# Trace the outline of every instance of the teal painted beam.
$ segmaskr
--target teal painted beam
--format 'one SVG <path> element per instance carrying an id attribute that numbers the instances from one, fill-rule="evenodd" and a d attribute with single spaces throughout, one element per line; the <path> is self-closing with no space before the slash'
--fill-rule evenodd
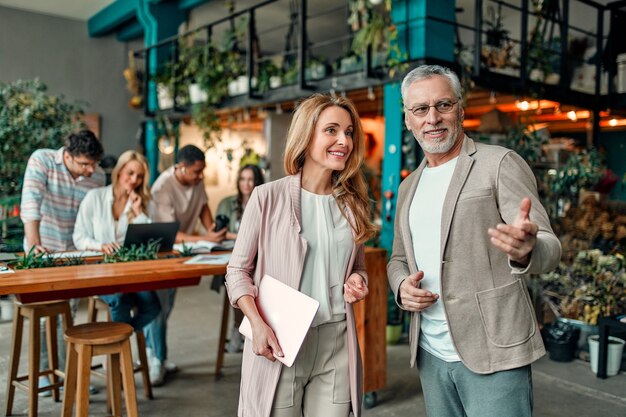
<path id="1" fill-rule="evenodd" d="M 187 19 L 187 12 L 180 10 L 176 2 L 160 2 L 152 0 L 135 0 L 137 7 L 137 17 L 144 30 L 144 46 L 149 47 L 156 44 L 162 40 L 177 34 L 179 26 Z M 150 168 L 150 183 L 154 182 L 158 175 L 158 161 L 159 157 L 158 146 L 158 139 L 161 134 L 154 119 L 146 120 L 145 137 L 146 155 Z M 152 78 L 157 73 L 160 63 L 169 58 L 169 48 L 150 49 L 147 57 L 148 69 L 148 77 Z M 156 85 L 152 79 L 148 84 L 148 89 L 146 96 L 149 111 L 154 112 L 158 109 Z"/>
<path id="2" fill-rule="evenodd" d="M 179 4 L 178 5 L 179 9 L 184 10 L 189 10 L 204 4 L 210 1 L 211 0 L 179 0 Z"/>
<path id="3" fill-rule="evenodd" d="M 136 17 L 136 1 L 130 0 L 117 0 L 97 13 L 88 20 L 88 32 L 90 37 L 96 37 L 105 36 L 116 30 L 121 26 L 127 23 Z"/>
<path id="4" fill-rule="evenodd" d="M 136 39 L 144 35 L 144 29 L 142 25 L 136 20 L 129 22 L 117 31 L 116 37 L 118 41 L 123 42 L 130 41 Z"/>
<path id="5" fill-rule="evenodd" d="M 400 172 L 402 164 L 402 155 L 403 117 L 402 102 L 399 82 L 384 85 L 384 103 L 385 135 L 385 146 L 382 167 L 382 180 L 383 202 L 382 219 L 381 244 L 390 254 L 394 236 L 394 223 L 398 188 L 400 183 Z M 390 190 L 393 194 L 391 199 L 385 198 Z"/>

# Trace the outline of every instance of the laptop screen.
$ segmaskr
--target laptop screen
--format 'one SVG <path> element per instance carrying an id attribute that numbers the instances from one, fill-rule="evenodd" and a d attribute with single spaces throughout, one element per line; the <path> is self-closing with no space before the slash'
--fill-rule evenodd
<path id="1" fill-rule="evenodd" d="M 138 246 L 142 244 L 146 244 L 151 240 L 160 240 L 160 245 L 159 252 L 171 251 L 179 228 L 179 222 L 158 223 L 130 224 L 127 230 L 123 247 L 131 247 L 133 244 Z"/>

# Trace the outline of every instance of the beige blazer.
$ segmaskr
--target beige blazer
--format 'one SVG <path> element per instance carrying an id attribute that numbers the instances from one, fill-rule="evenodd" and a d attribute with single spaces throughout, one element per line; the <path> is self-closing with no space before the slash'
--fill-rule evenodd
<path id="1" fill-rule="evenodd" d="M 242 220 L 235 246 L 227 269 L 226 284 L 231 303 L 236 307 L 238 299 L 245 294 L 256 297 L 258 284 L 264 275 L 268 274 L 299 290 L 307 247 L 307 241 L 300 235 L 301 227 L 301 212 L 300 203 L 301 181 L 300 175 L 293 175 L 255 188 L 246 207 Z M 247 339 L 244 346 L 238 417 L 269 417 L 282 366 L 280 362 L 272 362 L 261 356 L 257 356 L 253 353 L 251 344 Z M 351 402 L 353 412 L 356 417 L 360 416 L 362 397 L 362 366 L 356 331 L 352 304 L 345 304 L 347 324 Z M 354 244 L 346 272 L 345 279 L 355 272 L 367 279 L 365 268 L 363 245 Z"/>
<path id="2" fill-rule="evenodd" d="M 484 374 L 524 366 L 541 357 L 545 352 L 532 305 L 525 284 L 525 275 L 546 272 L 556 267 L 560 259 L 560 243 L 551 228 L 548 216 L 538 199 L 535 176 L 523 159 L 512 151 L 501 147 L 477 143 L 465 136 L 455 170 L 444 201 L 441 225 L 441 300 L 444 304 L 452 341 L 463 363 L 474 372 Z M 408 276 L 418 271 L 409 228 L 409 208 L 422 172 L 426 164 L 425 159 L 414 173 L 405 179 L 399 189 L 392 254 L 387 268 L 389 283 L 398 301 L 400 283 Z M 529 218 L 538 225 L 537 243 L 531 255 L 530 265 L 522 269 L 510 263 L 506 255 L 490 243 L 487 230 L 499 223 L 512 223 L 519 211 L 519 204 L 524 197 L 530 197 L 532 206 Z M 410 329 L 411 366 L 415 365 L 420 327 L 420 313 L 412 313 Z"/>

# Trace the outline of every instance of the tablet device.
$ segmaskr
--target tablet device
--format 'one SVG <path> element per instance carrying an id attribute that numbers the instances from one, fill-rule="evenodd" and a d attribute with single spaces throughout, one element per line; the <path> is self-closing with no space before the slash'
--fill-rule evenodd
<path id="1" fill-rule="evenodd" d="M 126 234 L 123 246 L 128 248 L 134 245 L 138 246 L 142 244 L 146 244 L 151 240 L 160 240 L 160 245 L 159 252 L 171 251 L 179 228 L 179 221 L 174 222 L 158 223 L 129 224 Z"/>
<path id="2" fill-rule="evenodd" d="M 285 356 L 281 357 L 274 355 L 277 360 L 289 367 L 292 366 L 319 307 L 318 301 L 266 274 L 260 281 L 258 296 L 256 300 L 257 309 L 266 323 L 271 327 Z M 248 339 L 252 340 L 252 332 L 249 320 L 245 316 L 238 330 Z"/>

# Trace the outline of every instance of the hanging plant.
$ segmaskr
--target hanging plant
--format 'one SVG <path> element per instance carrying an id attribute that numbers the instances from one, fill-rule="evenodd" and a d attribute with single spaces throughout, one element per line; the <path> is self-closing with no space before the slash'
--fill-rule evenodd
<path id="1" fill-rule="evenodd" d="M 348 23 L 354 32 L 354 36 L 351 48 L 351 52 L 361 56 L 365 54 L 370 46 L 373 54 L 373 60 L 378 61 L 386 68 L 389 76 L 393 77 L 399 72 L 407 71 L 407 53 L 402 53 L 397 43 L 397 29 L 391 18 L 391 0 L 386 0 L 379 2 L 373 2 L 362 0 L 350 0 L 349 4 L 350 12 Z"/>

